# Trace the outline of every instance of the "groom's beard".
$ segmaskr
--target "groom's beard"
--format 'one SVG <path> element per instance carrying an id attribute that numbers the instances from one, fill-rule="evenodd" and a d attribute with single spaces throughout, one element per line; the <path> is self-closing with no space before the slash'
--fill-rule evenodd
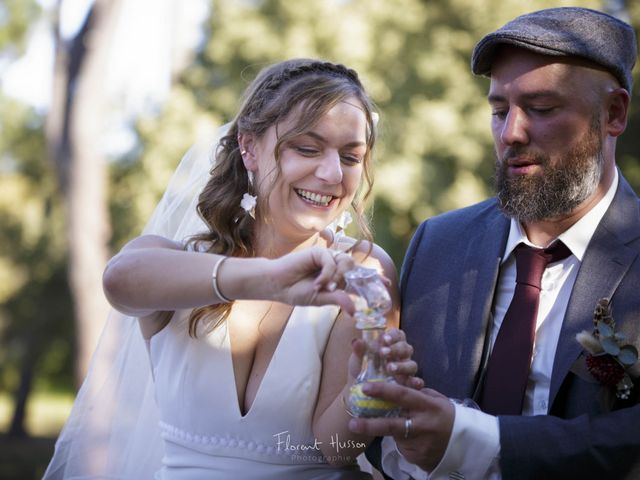
<path id="1" fill-rule="evenodd" d="M 501 210 L 508 216 L 523 222 L 532 222 L 557 218 L 568 215 L 595 192 L 601 177 L 604 163 L 602 151 L 602 142 L 599 136 L 599 122 L 595 121 L 585 139 L 576 147 L 565 154 L 552 164 L 548 155 L 540 153 L 527 153 L 527 147 L 511 147 L 506 150 L 502 159 L 496 161 L 496 192 Z M 542 167 L 538 173 L 520 175 L 509 175 L 507 161 L 514 156 L 528 157 Z"/>

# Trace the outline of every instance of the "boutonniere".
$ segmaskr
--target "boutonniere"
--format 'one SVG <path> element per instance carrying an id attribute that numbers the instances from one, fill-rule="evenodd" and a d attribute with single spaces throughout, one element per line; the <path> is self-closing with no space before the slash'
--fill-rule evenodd
<path id="1" fill-rule="evenodd" d="M 625 335 L 621 332 L 616 332 L 615 325 L 608 298 L 598 300 L 594 313 L 594 328 L 592 332 L 583 331 L 576 335 L 576 339 L 588 353 L 586 357 L 586 366 L 591 375 L 602 384 L 615 388 L 617 397 L 621 399 L 628 399 L 633 385 L 631 375 L 636 376 L 640 374 L 640 364 L 638 364 L 638 351 L 636 347 L 625 342 Z"/>

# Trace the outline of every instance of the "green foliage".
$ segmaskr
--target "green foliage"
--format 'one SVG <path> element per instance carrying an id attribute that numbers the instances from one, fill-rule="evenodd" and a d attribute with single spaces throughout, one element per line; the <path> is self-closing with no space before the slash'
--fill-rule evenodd
<path id="1" fill-rule="evenodd" d="M 16 56 L 24 51 L 25 43 L 25 34 L 33 24 L 33 21 L 37 16 L 40 10 L 38 4 L 33 0 L 3 0 L 0 4 L 0 50 L 4 56 Z"/>
<path id="2" fill-rule="evenodd" d="M 50 381 L 68 389 L 71 385 L 72 346 L 69 339 L 72 328 L 71 310 L 66 278 L 66 248 L 61 204 L 53 170 L 45 157 L 42 118 L 26 107 L 14 101 L 0 96 L 0 117 L 13 119 L 13 123 L 5 125 L 0 136 L 0 157 L 2 164 L 0 175 L 0 390 L 12 392 L 17 388 L 20 367 L 27 361 L 42 361 L 40 384 L 51 389 Z"/>

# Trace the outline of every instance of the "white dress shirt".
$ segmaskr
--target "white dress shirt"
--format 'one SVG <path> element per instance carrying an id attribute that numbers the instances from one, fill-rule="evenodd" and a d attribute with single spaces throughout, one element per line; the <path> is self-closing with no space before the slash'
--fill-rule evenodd
<path id="1" fill-rule="evenodd" d="M 572 255 L 563 260 L 548 265 L 543 275 L 531 368 L 523 406 L 523 415 L 543 415 L 548 414 L 550 383 L 556 349 L 571 292 L 587 247 L 597 227 L 612 201 L 618 186 L 618 173 L 616 168 L 613 181 L 604 197 L 574 225 L 558 237 L 570 250 Z M 393 437 L 385 437 L 382 442 L 382 466 L 386 473 L 396 480 L 485 479 L 500 480 L 499 460 L 500 444 L 498 418 L 454 402 L 455 414 L 452 434 L 442 460 L 430 474 L 406 461 L 397 449 Z M 538 248 L 543 248 L 530 242 L 519 222 L 512 219 L 499 275 L 495 297 L 490 341 L 491 349 L 515 291 L 516 265 L 513 250 L 520 242 Z"/>

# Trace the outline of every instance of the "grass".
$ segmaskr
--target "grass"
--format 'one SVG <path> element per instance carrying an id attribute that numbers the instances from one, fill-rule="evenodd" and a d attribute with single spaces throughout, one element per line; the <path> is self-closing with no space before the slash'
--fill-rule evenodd
<path id="1" fill-rule="evenodd" d="M 0 435 L 0 480 L 22 480 L 41 479 L 52 454 L 56 438 L 70 411 L 74 396 L 48 393 L 33 393 L 27 407 L 26 429 L 29 436 L 22 438 L 9 437 L 5 434 L 8 430 L 13 410 L 12 400 L 10 396 L 0 393 L 0 432 L 6 432 Z"/>

